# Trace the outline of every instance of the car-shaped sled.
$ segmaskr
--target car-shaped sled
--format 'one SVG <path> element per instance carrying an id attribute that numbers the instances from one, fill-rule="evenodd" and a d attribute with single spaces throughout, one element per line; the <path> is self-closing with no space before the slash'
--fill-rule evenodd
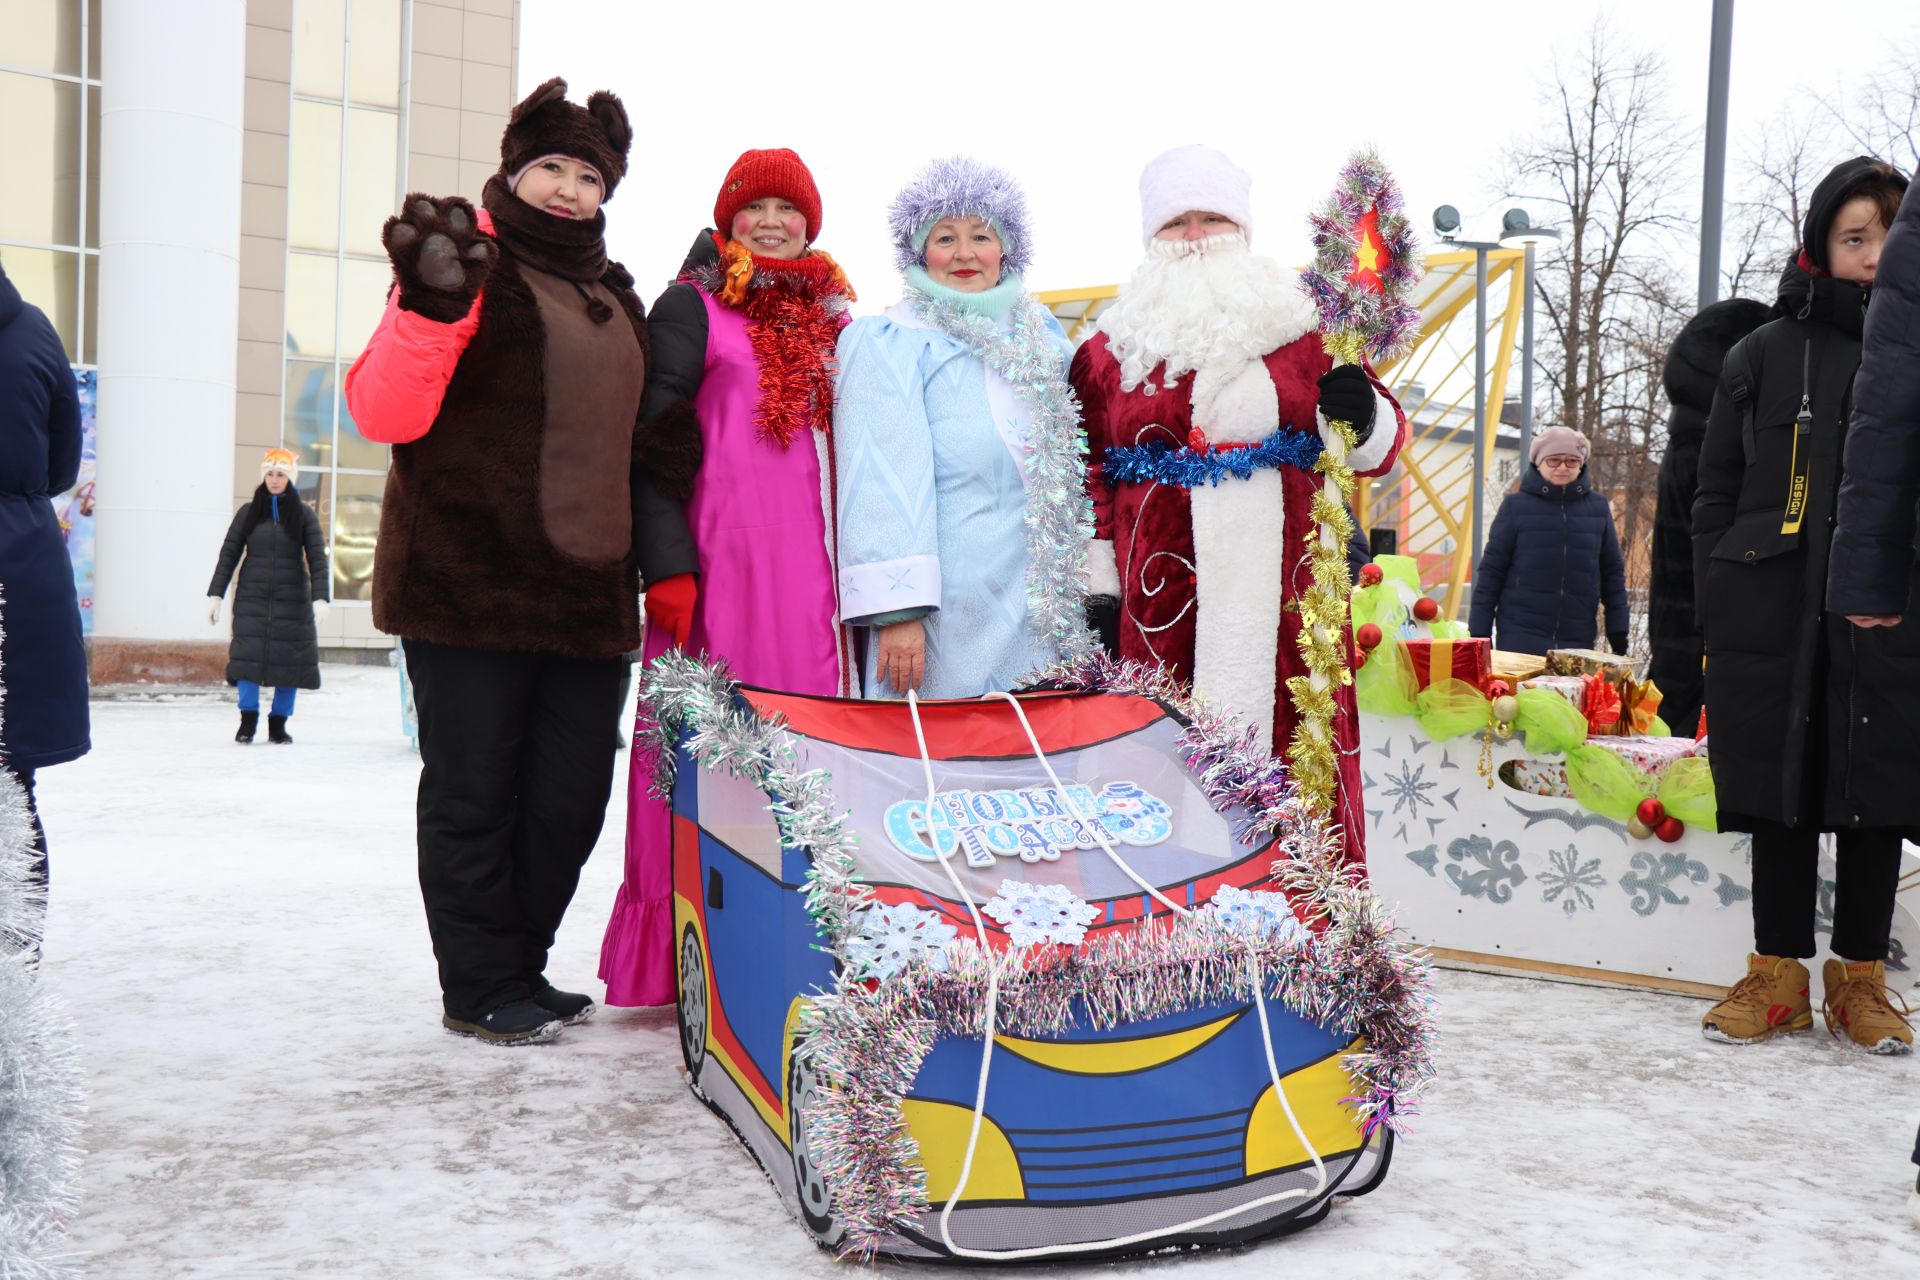
<path id="1" fill-rule="evenodd" d="M 1364 1044 L 1357 1030 L 1316 1024 L 1272 1000 L 1209 1000 L 1159 1016 L 1104 1025 L 1078 1008 L 1062 1035 L 997 1035 L 978 1138 L 969 1143 L 984 1047 L 979 1037 L 946 1036 L 931 1047 L 899 1105 L 926 1175 L 927 1212 L 867 1247 L 893 1257 L 953 1259 L 947 1240 L 968 1251 L 1078 1250 L 1081 1257 L 1243 1242 L 1318 1222 L 1334 1198 L 1369 1192 L 1385 1177 L 1394 1141 L 1388 1125 L 1365 1126 L 1348 1104 L 1356 1090 L 1343 1059 Z M 734 705 L 787 735 L 802 768 L 824 770 L 858 840 L 858 876 L 872 891 L 878 930 L 910 918 L 918 938 L 974 938 L 975 920 L 957 894 L 948 867 L 978 904 L 1028 891 L 1076 902 L 1086 941 L 1167 921 L 1172 910 L 1129 878 L 1096 845 L 1085 819 L 1096 814 L 1113 847 L 1168 900 L 1196 909 L 1226 890 L 1268 891 L 1271 839 L 1249 839 L 1244 813 L 1214 808 L 1177 749 L 1186 722 L 1173 707 L 1147 696 L 1066 691 L 1022 695 L 1019 701 L 1060 786 L 1045 775 L 1019 718 L 1005 701 L 919 704 L 938 795 L 929 819 L 922 759 L 905 704 L 805 697 L 738 686 Z M 681 1039 L 692 1090 L 732 1127 L 810 1234 L 828 1247 L 844 1244 L 835 1193 L 808 1136 L 827 1083 L 801 1046 L 806 1002 L 835 986 L 837 959 L 805 899 L 814 850 L 783 846 L 771 794 L 750 778 L 700 766 L 684 740 L 677 751 L 672 797 L 674 907 Z M 943 1235 L 938 1213 L 953 1196 L 970 1145 L 972 1168 Z M 1013 926 L 982 913 L 992 948 L 1008 947 Z"/>

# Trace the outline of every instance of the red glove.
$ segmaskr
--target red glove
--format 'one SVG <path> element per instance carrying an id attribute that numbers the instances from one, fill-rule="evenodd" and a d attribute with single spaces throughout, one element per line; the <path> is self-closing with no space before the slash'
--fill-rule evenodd
<path id="1" fill-rule="evenodd" d="M 650 625 L 664 629 L 671 637 L 675 647 L 684 648 L 689 639 L 698 594 L 697 577 L 690 573 L 684 573 L 658 581 L 646 590 L 643 598 L 644 610 Z"/>

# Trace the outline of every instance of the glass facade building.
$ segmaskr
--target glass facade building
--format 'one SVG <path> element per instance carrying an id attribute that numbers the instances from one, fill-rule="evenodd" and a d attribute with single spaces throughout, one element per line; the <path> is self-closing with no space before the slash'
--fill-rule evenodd
<path id="1" fill-rule="evenodd" d="M 0 7 L 0 120 L 5 122 L 10 154 L 8 179 L 0 184 L 0 262 L 23 296 L 42 308 L 54 324 L 75 366 L 92 367 L 96 355 L 99 239 L 100 0 L 6 0 Z"/>
<path id="2" fill-rule="evenodd" d="M 262 450 L 284 445 L 302 458 L 301 490 L 327 529 L 336 603 L 319 639 L 324 649 L 388 647 L 366 604 L 390 450 L 361 436 L 343 399 L 344 377 L 378 323 L 391 279 L 379 232 L 408 189 L 478 198 L 514 99 L 520 0 L 0 0 L 0 109 L 12 163 L 0 190 L 0 262 L 24 297 L 50 316 L 77 371 L 98 373 L 99 477 L 99 606 L 92 648 L 96 679 L 218 679 L 223 649 L 196 608 L 231 512 L 254 493 Z"/>
<path id="3" fill-rule="evenodd" d="M 405 157 L 401 149 L 402 7 L 400 0 L 294 0 L 287 184 L 285 319 L 281 442 L 302 458 L 302 487 L 329 528 L 335 600 L 365 600 L 370 596 L 373 547 L 388 458 L 388 448 L 365 439 L 356 430 L 342 392 L 345 375 L 379 320 L 391 276 L 380 238 L 381 225 L 398 206 Z"/>

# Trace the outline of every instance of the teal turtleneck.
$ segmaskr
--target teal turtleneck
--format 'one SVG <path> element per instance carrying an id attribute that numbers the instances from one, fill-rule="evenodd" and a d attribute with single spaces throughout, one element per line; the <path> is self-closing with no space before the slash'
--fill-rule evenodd
<path id="1" fill-rule="evenodd" d="M 910 288 L 936 301 L 950 303 L 979 313 L 997 323 L 1004 319 L 1025 288 L 1017 272 L 1005 272 L 996 286 L 979 292 L 963 292 L 934 281 L 920 265 L 907 267 L 906 282 Z"/>

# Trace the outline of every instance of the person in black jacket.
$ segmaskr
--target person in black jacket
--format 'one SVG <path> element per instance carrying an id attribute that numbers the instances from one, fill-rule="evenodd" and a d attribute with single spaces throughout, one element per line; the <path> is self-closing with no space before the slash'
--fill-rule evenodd
<path id="1" fill-rule="evenodd" d="M 0 268 L 0 689 L 4 689 L 5 714 L 0 726 L 0 765 L 21 783 L 35 832 L 36 876 L 44 885 L 47 869 L 46 837 L 34 800 L 35 771 L 79 758 L 90 750 L 87 666 L 72 566 L 50 498 L 75 484 L 83 452 L 76 381 L 59 337 L 41 309 L 25 302 Z"/>
<path id="2" fill-rule="evenodd" d="M 1662 382 L 1671 407 L 1666 450 L 1659 470 L 1648 599 L 1648 631 L 1651 653 L 1648 676 L 1662 691 L 1661 715 L 1677 734 L 1695 735 L 1703 702 L 1702 641 L 1694 611 L 1691 511 L 1697 492 L 1697 471 L 1701 444 L 1725 354 L 1732 344 L 1770 318 L 1770 307 L 1754 299 L 1730 298 L 1707 306 L 1684 326 L 1665 358 Z"/>
<path id="3" fill-rule="evenodd" d="M 1837 831 L 1837 868 L 1823 1008 L 1830 1031 L 1876 1053 L 1910 1053 L 1913 1032 L 1886 992 L 1884 971 L 1903 836 L 1920 831 L 1913 724 L 1920 723 L 1920 625 L 1860 630 L 1824 608 L 1845 438 L 1864 321 L 1883 238 L 1908 181 L 1884 162 L 1861 156 L 1830 171 L 1809 197 L 1799 258 L 1784 274 L 1773 320 L 1736 344 L 1727 356 L 1703 444 L 1693 516 L 1697 604 L 1706 646 L 1706 704 L 1720 829 L 1752 832 L 1754 946 L 1746 974 L 1702 1020 L 1706 1037 L 1742 1044 L 1811 1027 L 1810 976 L 1800 960 L 1814 955 L 1819 837 Z"/>
<path id="4" fill-rule="evenodd" d="M 330 585 L 325 539 L 318 517 L 301 500 L 296 486 L 298 460 L 290 450 L 272 449 L 262 458 L 262 480 L 252 500 L 234 514 L 208 589 L 210 625 L 218 625 L 224 595 L 238 568 L 239 578 L 234 600 L 227 680 L 239 687 L 240 722 L 234 741 L 250 745 L 257 729 L 261 685 L 274 686 L 269 718 L 269 741 L 278 744 L 292 743 L 285 724 L 293 712 L 297 689 L 319 688 L 317 627 L 328 609 Z"/>
<path id="5" fill-rule="evenodd" d="M 1592 489 L 1587 471 L 1589 443 L 1578 431 L 1555 425 L 1533 437 L 1529 466 L 1516 491 L 1502 503 L 1490 528 L 1472 586 L 1469 630 L 1474 637 L 1492 637 L 1499 649 L 1542 656 L 1552 649 L 1594 647 L 1598 611 L 1604 600 L 1608 641 L 1616 654 L 1627 651 L 1630 619 L 1626 593 L 1624 560 L 1607 497 Z"/>

